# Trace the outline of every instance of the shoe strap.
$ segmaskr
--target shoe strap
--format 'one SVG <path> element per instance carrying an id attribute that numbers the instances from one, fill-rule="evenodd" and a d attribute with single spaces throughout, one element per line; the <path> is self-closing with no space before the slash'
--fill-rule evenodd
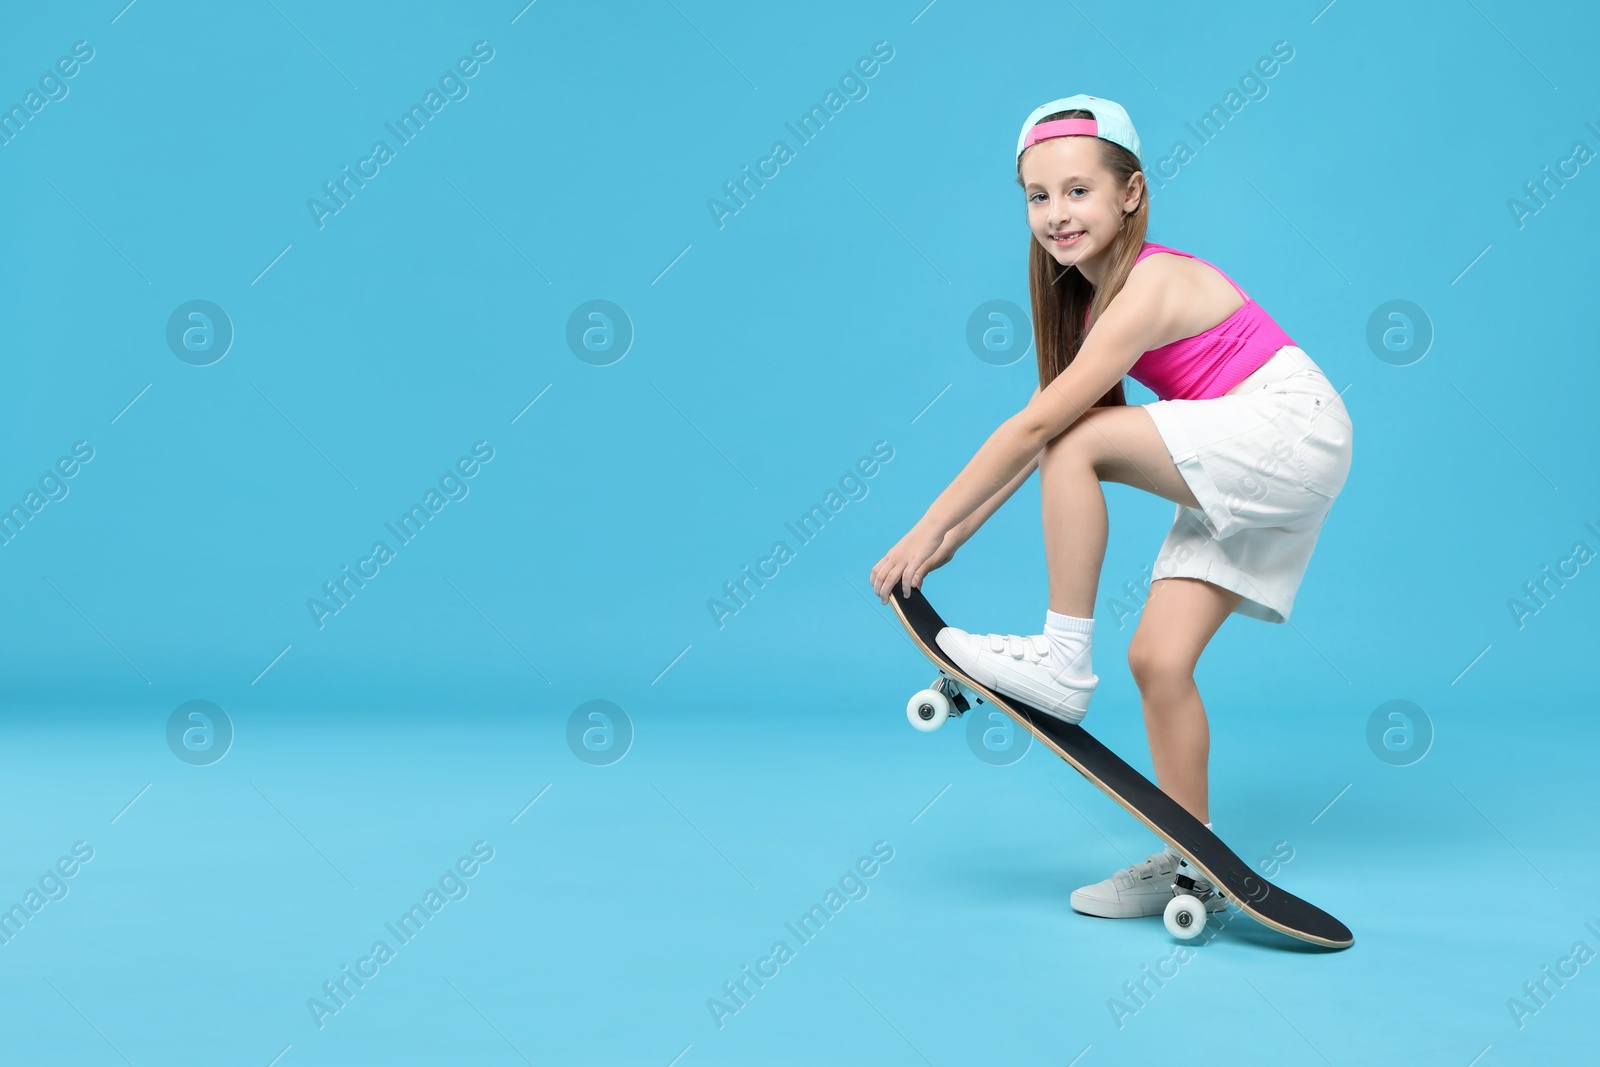
<path id="1" fill-rule="evenodd" d="M 1037 663 L 1046 658 L 1050 648 L 1048 638 L 1043 635 L 1021 635 L 992 633 L 987 635 L 987 642 L 989 650 L 994 653 L 1008 655 L 1015 659 Z"/>
<path id="2" fill-rule="evenodd" d="M 1154 878 L 1158 870 L 1164 866 L 1170 867 L 1175 874 L 1177 864 L 1163 855 L 1137 862 L 1128 868 L 1135 880 L 1149 880 Z"/>

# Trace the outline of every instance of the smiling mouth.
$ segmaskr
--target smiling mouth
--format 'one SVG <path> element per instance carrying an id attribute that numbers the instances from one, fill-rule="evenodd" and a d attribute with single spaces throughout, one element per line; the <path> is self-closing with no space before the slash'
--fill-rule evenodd
<path id="1" fill-rule="evenodd" d="M 1078 231 L 1064 236 L 1051 235 L 1051 239 L 1053 243 L 1059 246 L 1068 246 L 1077 242 L 1083 235 L 1085 231 Z"/>

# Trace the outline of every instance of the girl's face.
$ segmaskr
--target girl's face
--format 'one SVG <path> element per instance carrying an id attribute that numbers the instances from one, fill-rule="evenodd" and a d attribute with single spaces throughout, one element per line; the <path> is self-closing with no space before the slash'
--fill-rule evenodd
<path id="1" fill-rule="evenodd" d="M 1086 135 L 1052 138 L 1029 147 L 1022 156 L 1020 173 L 1026 199 L 1029 225 L 1036 239 L 1064 267 L 1077 265 L 1093 283 L 1099 272 L 1094 265 L 1107 252 L 1126 215 L 1138 204 L 1140 179 L 1131 180 L 1127 190 L 1119 189 L 1113 176 L 1100 165 L 1097 139 Z"/>

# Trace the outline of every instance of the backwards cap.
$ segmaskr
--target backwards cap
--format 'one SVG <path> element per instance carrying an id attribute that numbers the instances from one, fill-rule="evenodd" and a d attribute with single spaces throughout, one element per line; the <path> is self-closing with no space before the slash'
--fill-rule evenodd
<path id="1" fill-rule="evenodd" d="M 1026 148 L 1040 141 L 1065 136 L 1095 136 L 1119 145 L 1131 152 L 1142 163 L 1140 143 L 1130 118 L 1122 106 L 1111 100 L 1080 94 L 1055 100 L 1036 108 L 1025 121 L 1019 134 L 1017 149 L 1018 161 Z M 1095 117 L 1088 119 L 1060 119 L 1048 122 L 1039 122 L 1046 115 L 1067 110 L 1087 110 Z"/>

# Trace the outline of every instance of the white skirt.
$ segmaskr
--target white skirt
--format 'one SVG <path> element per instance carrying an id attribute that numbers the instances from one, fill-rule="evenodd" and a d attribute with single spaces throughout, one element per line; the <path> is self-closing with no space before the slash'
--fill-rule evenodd
<path id="1" fill-rule="evenodd" d="M 1176 465 L 1201 507 L 1178 505 L 1174 522 L 1158 554 L 1152 578 L 1188 577 L 1206 580 L 1243 596 L 1234 612 L 1272 622 L 1286 622 L 1328 510 L 1347 479 L 1352 453 L 1352 421 L 1337 391 L 1307 354 L 1293 345 L 1280 348 L 1267 362 L 1223 396 L 1201 400 L 1164 400 L 1145 404 Z"/>

